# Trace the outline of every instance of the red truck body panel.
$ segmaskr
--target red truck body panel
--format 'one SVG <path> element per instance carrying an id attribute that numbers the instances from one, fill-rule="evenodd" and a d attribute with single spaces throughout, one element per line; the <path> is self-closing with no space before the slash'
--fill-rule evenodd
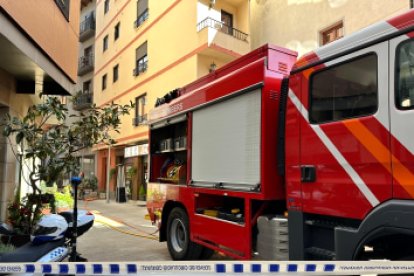
<path id="1" fill-rule="evenodd" d="M 401 205 L 409 210 L 407 202 L 394 200 L 405 200 L 414 198 L 414 132 L 408 122 L 414 119 L 412 108 L 397 108 L 397 76 L 398 52 L 402 44 L 414 37 L 414 9 L 404 14 L 379 23 L 316 50 L 296 60 L 296 53 L 276 46 L 266 45 L 198 80 L 178 90 L 179 97 L 150 111 L 151 170 L 147 206 L 153 220 L 161 218 L 160 212 L 164 207 L 163 220 L 167 218 L 172 207 L 181 206 L 188 213 L 191 240 L 197 243 L 240 259 L 250 259 L 253 245 L 253 230 L 258 218 L 265 211 L 274 212 L 270 205 L 282 202 L 288 209 L 279 208 L 276 213 L 281 216 L 285 210 L 294 215 L 293 232 L 301 241 L 313 235 L 318 236 L 314 245 L 310 239 L 307 254 L 303 244 L 294 240 L 293 247 L 295 259 L 320 254 L 330 257 L 335 250 L 348 259 L 356 257 L 339 237 L 352 237 L 353 251 L 361 245 L 360 240 L 366 237 L 370 224 L 386 227 L 393 223 L 387 221 L 382 225 L 375 216 L 384 208 L 396 208 Z M 260 91 L 260 185 L 258 189 L 247 191 L 227 189 L 220 185 L 210 187 L 193 184 L 194 119 L 196 112 L 210 106 L 219 105 L 230 99 L 245 95 L 253 91 Z M 155 150 L 159 141 L 152 135 L 165 136 L 158 128 L 181 116 L 180 128 L 185 130 L 187 141 L 185 156 L 185 180 L 181 183 L 159 183 L 161 172 L 169 157 Z M 285 132 L 282 146 L 284 150 L 284 174 L 279 174 L 277 168 L 282 160 L 278 160 L 279 117 L 282 82 L 284 78 L 289 80 L 289 90 L 285 91 L 287 99 L 284 115 Z M 224 207 L 233 204 L 242 209 L 244 220 L 236 222 L 214 217 L 199 211 L 211 211 L 215 205 Z M 325 72 L 331 72 L 331 78 L 326 77 L 324 82 L 316 80 Z M 338 99 L 331 108 L 324 97 Z M 330 91 L 334 91 L 333 96 L 322 95 Z M 323 120 L 325 115 L 332 115 L 331 119 Z M 349 102 L 356 106 L 345 107 Z M 409 79 L 405 74 L 399 78 Z M 402 224 L 394 224 L 397 229 Z M 324 113 L 326 109 L 333 114 Z"/>

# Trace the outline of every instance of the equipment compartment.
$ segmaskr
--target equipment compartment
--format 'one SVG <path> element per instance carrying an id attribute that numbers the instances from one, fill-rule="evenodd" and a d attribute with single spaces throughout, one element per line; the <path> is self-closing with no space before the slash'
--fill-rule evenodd
<path id="1" fill-rule="evenodd" d="M 187 177 L 187 128 L 187 120 L 186 120 L 170 124 L 170 121 L 166 121 L 152 126 L 151 133 L 151 170 L 150 181 L 153 182 L 180 184 L 185 184 Z"/>
<path id="2" fill-rule="evenodd" d="M 227 221 L 234 222 L 241 224 L 245 224 L 244 205 L 244 199 L 235 197 L 224 197 L 219 195 L 207 194 L 197 194 L 195 201 L 195 210 L 196 214 L 208 216 Z"/>

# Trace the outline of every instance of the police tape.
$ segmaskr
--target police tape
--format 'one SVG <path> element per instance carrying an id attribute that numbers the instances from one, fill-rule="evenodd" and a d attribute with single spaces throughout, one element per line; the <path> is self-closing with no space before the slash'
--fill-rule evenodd
<path id="1" fill-rule="evenodd" d="M 254 261 L 218 261 L 186 262 L 169 261 L 165 262 L 111 262 L 69 263 L 0 263 L 0 274 L 36 274 L 83 275 L 141 275 L 145 274 L 160 275 L 203 273 L 208 274 L 278 274 L 293 274 L 297 273 L 303 275 L 344 275 L 367 274 L 392 274 L 396 273 L 405 274 L 410 274 L 414 273 L 414 262 L 367 261 L 361 262 L 337 261 L 332 262 L 320 261 L 308 262 L 310 261 L 300 261 L 296 262 L 290 261 L 262 261 L 258 262 Z"/>

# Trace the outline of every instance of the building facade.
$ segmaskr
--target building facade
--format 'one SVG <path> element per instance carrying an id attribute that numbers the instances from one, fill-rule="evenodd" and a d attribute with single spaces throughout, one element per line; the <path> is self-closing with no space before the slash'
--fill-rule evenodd
<path id="1" fill-rule="evenodd" d="M 147 113 L 155 104 L 157 98 L 202 76 L 250 51 L 249 22 L 249 5 L 247 0 L 165 0 L 161 1 L 149 0 L 98 0 L 96 4 L 96 19 L 94 89 L 94 102 L 99 106 L 112 102 L 123 104 L 131 102 L 135 103 L 135 109 L 130 115 L 122 118 L 122 128 L 119 134 L 114 135 L 118 144 L 110 149 L 104 147 L 98 148 L 97 175 L 100 189 L 105 190 L 106 179 L 108 175 L 108 169 L 113 172 L 124 170 L 131 199 L 138 199 L 140 190 L 145 191 L 148 139 Z M 116 177 L 111 177 L 110 192 L 116 191 Z M 107 167 L 108 159 L 111 164 Z"/>
<path id="2" fill-rule="evenodd" d="M 93 80 L 95 64 L 95 40 L 96 20 L 95 18 L 96 0 L 82 0 L 81 2 L 79 34 L 78 63 L 78 77 L 75 94 L 76 96 L 71 104 L 74 111 L 82 112 L 90 107 L 93 102 L 94 86 Z M 85 178 L 94 178 L 96 174 L 96 153 L 90 149 L 85 149 L 77 154 L 79 158 L 82 172 L 84 172 Z"/>
<path id="3" fill-rule="evenodd" d="M 276 1 L 270 0 L 250 0 L 251 24 L 251 41 L 253 49 L 258 47 L 266 43 L 271 43 L 297 51 L 300 56 L 322 45 L 346 35 L 350 34 L 383 19 L 391 17 L 404 11 L 410 8 L 413 1 L 409 0 L 382 0 L 380 1 L 372 0 L 280 0 Z"/>
<path id="4" fill-rule="evenodd" d="M 79 1 L 61 0 L 62 1 L 48 0 L 42 1 L 22 0 L 16 1 L 0 0 L 0 116 L 8 113 L 14 116 L 23 116 L 30 105 L 39 102 L 39 94 L 60 95 L 69 95 L 73 93 L 77 75 L 77 52 L 79 17 L 80 6 Z M 5 219 L 8 201 L 12 198 L 18 179 L 18 166 L 12 149 L 13 145 L 3 137 L 0 142 L 0 221 Z"/>

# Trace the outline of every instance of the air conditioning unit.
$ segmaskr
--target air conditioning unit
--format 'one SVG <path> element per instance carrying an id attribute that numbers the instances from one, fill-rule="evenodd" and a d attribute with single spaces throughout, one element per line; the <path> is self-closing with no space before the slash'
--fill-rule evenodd
<path id="1" fill-rule="evenodd" d="M 138 68 L 134 68 L 133 71 L 133 76 L 138 76 L 139 74 L 139 69 Z"/>

